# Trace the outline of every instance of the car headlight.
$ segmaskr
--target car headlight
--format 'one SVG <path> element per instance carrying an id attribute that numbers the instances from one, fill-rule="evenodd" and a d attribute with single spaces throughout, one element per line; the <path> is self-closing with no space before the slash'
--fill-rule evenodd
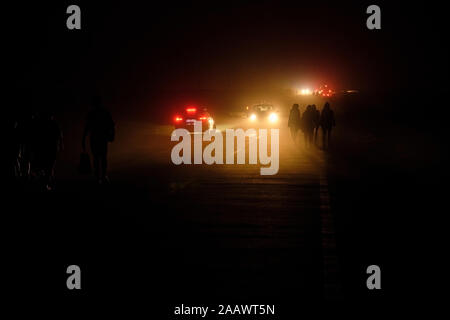
<path id="1" fill-rule="evenodd" d="M 208 117 L 209 129 L 213 129 L 214 127 L 214 121 L 212 117 L 210 117 L 209 119 Z"/>
<path id="2" fill-rule="evenodd" d="M 257 117 L 256 118 L 256 114 L 251 114 L 250 116 L 250 120 L 253 121 L 255 121 Z"/>
<path id="3" fill-rule="evenodd" d="M 269 121 L 272 122 L 276 122 L 278 119 L 278 115 L 275 113 L 271 113 L 269 116 Z"/>

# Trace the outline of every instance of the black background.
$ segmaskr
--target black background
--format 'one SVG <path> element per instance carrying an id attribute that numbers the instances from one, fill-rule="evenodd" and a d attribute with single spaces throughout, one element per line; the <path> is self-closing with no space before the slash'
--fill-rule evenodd
<path id="1" fill-rule="evenodd" d="M 10 115 L 32 110 L 50 109 L 57 114 L 86 112 L 89 107 L 81 107 L 94 94 L 100 93 L 109 103 L 116 118 L 152 113 L 157 122 L 163 123 L 173 102 L 198 93 L 206 93 L 219 101 L 225 91 L 233 102 L 243 92 L 258 92 L 284 89 L 299 80 L 313 79 L 314 83 L 327 82 L 340 89 L 357 88 L 371 96 L 378 95 L 391 102 L 381 111 L 393 121 L 379 122 L 374 126 L 381 130 L 387 125 L 407 127 L 418 134 L 426 134 L 439 151 L 423 159 L 412 157 L 415 172 L 405 175 L 402 186 L 379 180 L 370 185 L 366 196 L 356 200 L 362 203 L 377 196 L 371 193 L 381 186 L 390 191 L 383 195 L 382 220 L 366 223 L 374 229 L 357 231 L 386 233 L 384 243 L 371 245 L 375 253 L 384 263 L 386 289 L 381 293 L 354 293 L 342 306 L 361 299 L 368 306 L 406 299 L 425 301 L 425 296 L 438 293 L 429 287 L 445 272 L 438 264 L 438 226 L 446 210 L 439 206 L 444 198 L 447 174 L 445 169 L 448 85 L 448 55 L 445 9 L 437 3 L 416 4 L 412 2 L 394 4 L 378 3 L 382 11 L 382 29 L 370 31 L 365 26 L 367 3 L 283 2 L 274 1 L 144 2 L 98 2 L 76 1 L 82 11 L 82 30 L 67 30 L 66 23 L 68 2 L 53 3 L 41 2 L 8 4 L 2 11 L 6 34 L 3 38 L 8 87 L 2 111 Z M 12 283 L 11 296 L 25 309 L 31 302 L 34 310 L 56 310 L 56 306 L 63 306 L 68 313 L 90 307 L 107 311 L 126 306 L 130 312 L 149 305 L 147 313 L 160 312 L 163 318 L 168 308 L 157 306 L 174 304 L 169 297 L 176 296 L 176 283 L 164 284 L 161 276 L 177 270 L 177 256 L 184 254 L 178 250 L 154 252 L 149 260 L 140 247 L 124 248 L 119 238 L 133 239 L 133 232 L 125 228 L 115 244 L 119 247 L 115 254 L 106 254 L 107 248 L 88 245 L 92 237 L 78 233 L 90 220 L 77 221 L 77 212 L 68 210 L 74 218 L 38 217 L 43 213 L 38 209 L 22 216 L 16 204 L 21 201 L 34 201 L 33 209 L 46 195 L 14 194 L 12 207 L 4 207 L 7 217 L 4 227 L 15 226 L 6 235 L 8 278 Z M 65 266 L 75 262 L 83 269 L 83 281 L 86 285 L 81 292 L 69 292 L 65 286 Z M 193 287 L 193 301 L 211 302 L 207 292 L 196 292 Z M 285 303 L 285 313 L 296 311 L 294 295 L 291 301 L 278 301 L 266 303 Z M 74 233 L 73 242 L 59 243 L 58 236 L 67 232 Z M 400 171 L 401 164 L 386 168 L 376 168 L 373 172 Z M 100 221 L 93 221 L 88 230 L 102 229 Z M 165 209 L 162 201 L 152 207 L 155 213 Z M 302 299 L 316 301 L 317 291 Z M 139 209 L 138 203 L 128 209 Z M 98 233 L 100 243 L 104 230 Z M 52 237 L 46 238 L 50 229 Z M 77 242 L 83 249 L 78 251 Z"/>

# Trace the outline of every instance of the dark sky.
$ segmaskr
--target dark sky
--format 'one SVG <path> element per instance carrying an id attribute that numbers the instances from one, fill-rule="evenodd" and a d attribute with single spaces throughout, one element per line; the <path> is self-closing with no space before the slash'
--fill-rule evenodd
<path id="1" fill-rule="evenodd" d="M 21 3 L 8 9 L 9 66 L 13 68 L 13 83 L 17 92 L 31 92 L 35 96 L 57 91 L 65 98 L 96 91 L 119 99 L 140 98 L 169 91 L 227 90 L 231 91 L 278 90 L 329 83 L 337 89 L 351 88 L 371 91 L 431 89 L 446 90 L 449 51 L 445 48 L 446 36 L 444 9 L 438 5 L 416 6 L 412 3 L 396 5 L 378 3 L 382 11 L 382 30 L 371 31 L 366 28 L 366 8 L 371 2 L 357 4 L 337 2 L 333 4 L 320 1 L 251 1 L 165 2 L 158 4 L 148 1 L 119 1 L 93 4 L 84 0 L 57 4 L 34 3 L 30 5 Z M 66 7 L 72 3 L 80 5 L 82 12 L 82 31 L 70 31 L 66 29 Z"/>

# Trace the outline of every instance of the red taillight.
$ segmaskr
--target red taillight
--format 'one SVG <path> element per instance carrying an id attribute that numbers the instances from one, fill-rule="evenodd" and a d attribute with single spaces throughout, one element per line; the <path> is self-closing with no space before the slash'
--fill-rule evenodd
<path id="1" fill-rule="evenodd" d="M 196 112 L 198 110 L 194 107 L 188 107 L 190 108 L 186 108 L 186 112 L 191 114 Z"/>
<path id="2" fill-rule="evenodd" d="M 182 117 L 178 116 L 176 116 L 174 120 L 176 121 L 174 122 L 180 122 L 184 119 Z"/>
<path id="3" fill-rule="evenodd" d="M 206 116 L 201 116 L 199 119 L 204 121 L 208 119 Z"/>

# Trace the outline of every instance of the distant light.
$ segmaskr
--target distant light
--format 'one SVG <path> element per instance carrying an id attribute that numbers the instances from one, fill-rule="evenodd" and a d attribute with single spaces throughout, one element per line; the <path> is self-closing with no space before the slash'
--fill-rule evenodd
<path id="1" fill-rule="evenodd" d="M 251 114 L 250 116 L 250 120 L 253 121 L 255 121 L 257 117 L 256 118 L 256 114 Z"/>
<path id="2" fill-rule="evenodd" d="M 278 119 L 278 117 L 276 113 L 271 113 L 269 116 L 269 121 L 272 122 L 276 122 Z"/>
<path id="3" fill-rule="evenodd" d="M 312 93 L 312 91 L 308 88 L 304 88 L 300 90 L 299 89 L 298 94 L 303 95 L 311 95 Z"/>

